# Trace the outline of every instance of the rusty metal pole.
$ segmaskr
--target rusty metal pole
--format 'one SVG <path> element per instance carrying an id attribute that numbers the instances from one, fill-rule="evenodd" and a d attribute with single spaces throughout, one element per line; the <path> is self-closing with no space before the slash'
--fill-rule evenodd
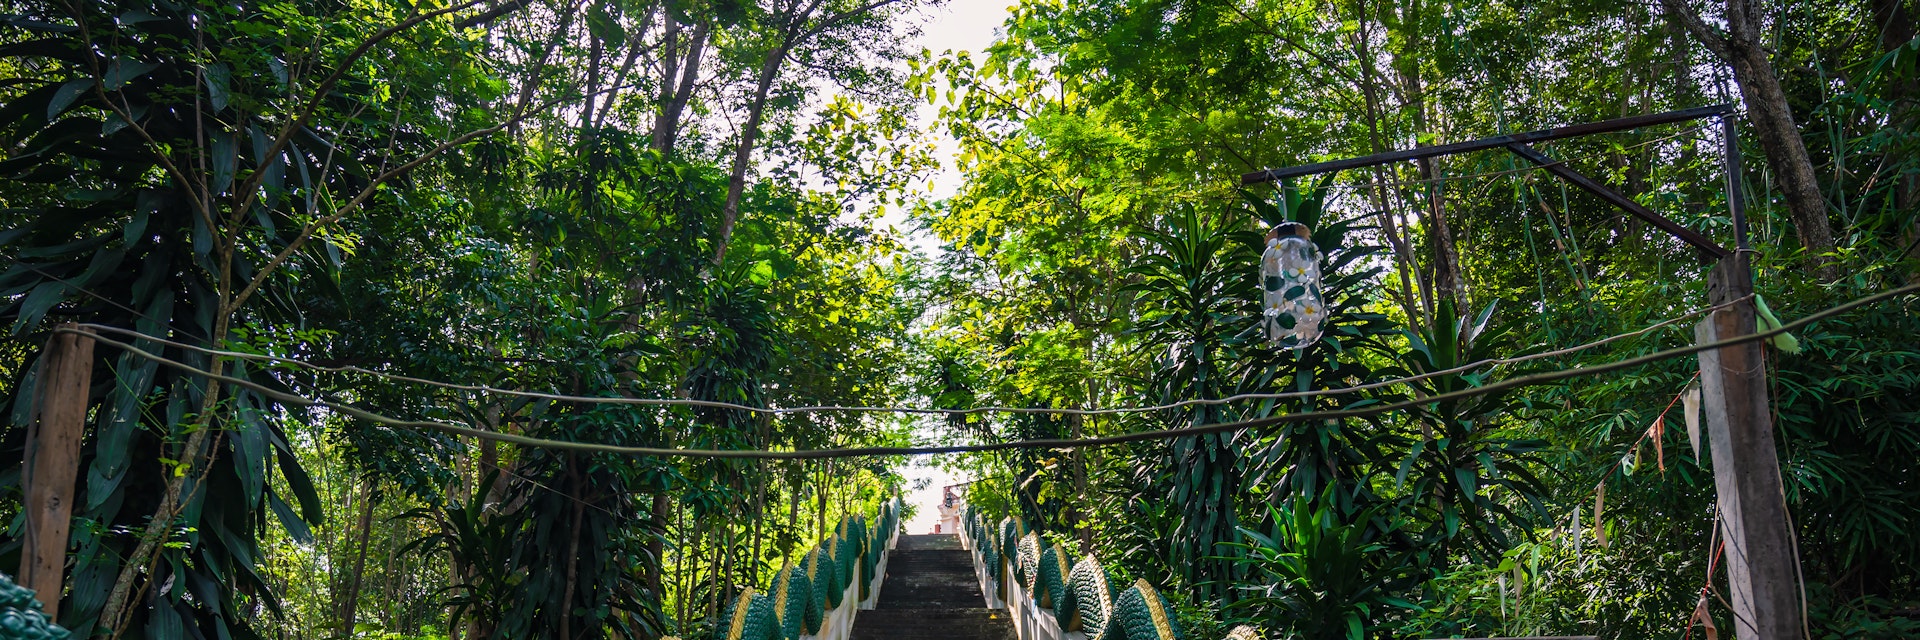
<path id="1" fill-rule="evenodd" d="M 79 472 L 80 446 L 83 438 L 92 371 L 94 339 L 80 333 L 76 325 L 66 324 L 50 337 L 39 365 L 34 401 L 37 418 L 29 427 L 22 476 L 25 480 L 25 528 L 18 583 L 35 591 L 49 620 L 56 620 L 63 590 L 65 562 L 70 530 L 72 506 Z"/>
<path id="2" fill-rule="evenodd" d="M 1770 409 L 1762 342 L 1751 342 L 1700 353 L 1702 403 L 1706 419 L 1717 497 L 1726 546 L 1726 562 L 1737 636 L 1744 640 L 1790 640 L 1802 637 L 1796 558 L 1782 482 Z M 1735 303 L 1710 315 L 1695 328 L 1696 340 L 1702 343 L 1732 338 L 1756 332 L 1753 276 L 1748 247 L 1737 133 L 1731 117 L 1722 117 L 1728 198 L 1737 244 L 1733 255 L 1721 259 L 1709 276 L 1709 301 L 1714 304 Z"/>

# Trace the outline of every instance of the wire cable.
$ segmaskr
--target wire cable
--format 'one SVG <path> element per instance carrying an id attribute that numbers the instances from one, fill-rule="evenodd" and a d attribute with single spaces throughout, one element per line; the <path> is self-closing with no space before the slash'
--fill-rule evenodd
<path id="1" fill-rule="evenodd" d="M 1706 129 L 1704 125 L 1693 125 L 1673 134 L 1625 146 L 1619 149 L 1554 160 L 1547 163 L 1509 169 L 1467 174 L 1429 178 L 1380 182 L 1345 183 L 1328 185 L 1327 189 L 1342 191 L 1355 191 L 1383 187 L 1391 188 L 1419 186 L 1505 176 L 1514 174 L 1527 173 L 1552 166 L 1569 164 L 1573 162 L 1592 159 L 1611 153 L 1626 151 L 1664 142 Z"/>
<path id="2" fill-rule="evenodd" d="M 1227 432 L 1298 422 L 1362 418 L 1415 407 L 1630 368 L 1710 350 L 1765 340 L 1869 304 L 1920 291 L 1920 282 L 1844 303 L 1772 329 L 1702 344 L 1689 345 L 1632 358 L 1592 366 L 1563 369 L 1522 376 L 1479 387 L 1412 400 L 1357 409 L 1294 413 L 1249 420 L 1076 439 L 1028 439 L 985 444 L 903 447 L 890 446 L 800 450 L 719 450 L 642 447 L 555 440 L 494 432 L 444 422 L 395 419 L 351 406 L 285 393 L 248 380 L 207 371 L 75 328 L 59 327 L 54 332 L 80 334 L 135 355 L 191 373 L 250 389 L 285 405 L 323 408 L 390 427 L 426 430 L 549 449 L 638 456 L 758 459 L 812 459 L 899 455 L 943 454 L 1022 449 L 1072 449 Z"/>
<path id="3" fill-rule="evenodd" d="M 825 405 L 778 408 L 757 407 L 726 402 L 676 398 L 637 398 L 571 395 L 508 389 L 440 381 L 370 370 L 355 366 L 328 366 L 292 358 L 209 348 L 165 339 L 118 327 L 89 323 L 78 326 L 138 338 L 208 355 L 292 365 L 314 371 L 364 374 L 395 381 L 459 390 L 563 402 L 657 406 L 689 406 L 735 410 L 774 415 L 832 412 L 863 413 L 890 413 L 949 416 L 989 413 L 1067 415 L 1090 416 L 1155 412 L 1197 406 L 1221 405 L 1247 401 L 1289 399 L 1341 395 L 1389 387 L 1494 366 L 1511 365 L 1585 351 L 1624 339 L 1644 335 L 1687 319 L 1745 301 L 1751 295 L 1716 305 L 1695 309 L 1678 316 L 1640 329 L 1561 349 L 1507 358 L 1490 358 L 1443 370 L 1346 387 L 1289 392 L 1239 394 L 1217 399 L 1195 399 L 1160 405 L 1090 409 L 1015 407 L 994 406 L 959 409 Z"/>

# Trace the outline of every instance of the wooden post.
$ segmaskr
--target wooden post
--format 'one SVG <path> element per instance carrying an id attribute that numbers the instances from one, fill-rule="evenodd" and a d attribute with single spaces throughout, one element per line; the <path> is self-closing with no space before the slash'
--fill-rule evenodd
<path id="1" fill-rule="evenodd" d="M 91 378 L 94 340 L 76 333 L 56 332 L 50 337 L 39 365 L 35 398 L 37 418 L 29 427 L 23 466 L 26 520 L 18 583 L 34 590 L 49 620 L 56 620 L 63 593 L 64 569 L 70 529 L 72 505 L 79 472 L 80 445 L 83 438 Z M 65 324 L 62 329 L 76 329 L 76 325 Z"/>
<path id="2" fill-rule="evenodd" d="M 1795 555 L 1770 412 L 1762 342 L 1751 342 L 1699 353 L 1701 387 L 1718 502 L 1737 637 L 1743 640 L 1799 640 L 1802 628 Z M 1738 242 L 1734 255 L 1721 259 L 1709 276 L 1709 301 L 1715 305 L 1740 301 L 1713 313 L 1694 328 L 1697 342 L 1706 343 L 1756 332 L 1755 304 L 1746 297 L 1754 291 L 1747 244 L 1735 133 L 1730 120 L 1725 122 L 1730 206 Z"/>

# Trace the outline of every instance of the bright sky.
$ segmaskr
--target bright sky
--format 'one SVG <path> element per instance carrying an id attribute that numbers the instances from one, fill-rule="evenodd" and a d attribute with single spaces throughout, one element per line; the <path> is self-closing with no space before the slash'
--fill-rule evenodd
<path id="1" fill-rule="evenodd" d="M 917 43 L 937 55 L 946 50 L 981 52 L 995 40 L 998 29 L 1008 16 L 1012 0 L 953 0 L 942 7 L 924 7 L 917 12 L 922 24 L 922 35 Z M 953 475 L 932 465 L 931 456 L 917 456 L 904 471 L 911 487 L 924 479 L 928 486 L 907 496 L 907 501 L 917 507 L 917 514 L 906 523 L 906 532 L 915 534 L 931 532 L 937 520 L 937 507 L 942 487 L 957 482 Z M 961 178 L 949 160 L 956 148 L 950 139 L 942 137 L 936 141 L 943 167 L 931 177 L 932 198 L 950 197 L 960 184 Z M 937 242 L 912 228 L 901 212 L 893 211 L 882 221 L 909 236 L 907 244 L 922 252 L 932 252 L 937 246 Z M 920 113 L 923 124 L 928 124 L 937 113 L 937 107 L 923 106 Z M 930 419 L 927 428 L 937 428 Z"/>

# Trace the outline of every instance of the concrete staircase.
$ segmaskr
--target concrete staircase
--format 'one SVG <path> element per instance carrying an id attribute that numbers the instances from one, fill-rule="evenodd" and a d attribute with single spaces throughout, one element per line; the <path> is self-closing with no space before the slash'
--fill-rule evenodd
<path id="1" fill-rule="evenodd" d="M 884 585 L 874 609 L 860 612 L 851 631 L 851 640 L 1013 640 L 1015 634 L 1006 610 L 987 609 L 969 552 L 964 551 L 956 534 L 933 534 L 929 535 L 901 535 L 896 547 L 889 554 Z"/>

